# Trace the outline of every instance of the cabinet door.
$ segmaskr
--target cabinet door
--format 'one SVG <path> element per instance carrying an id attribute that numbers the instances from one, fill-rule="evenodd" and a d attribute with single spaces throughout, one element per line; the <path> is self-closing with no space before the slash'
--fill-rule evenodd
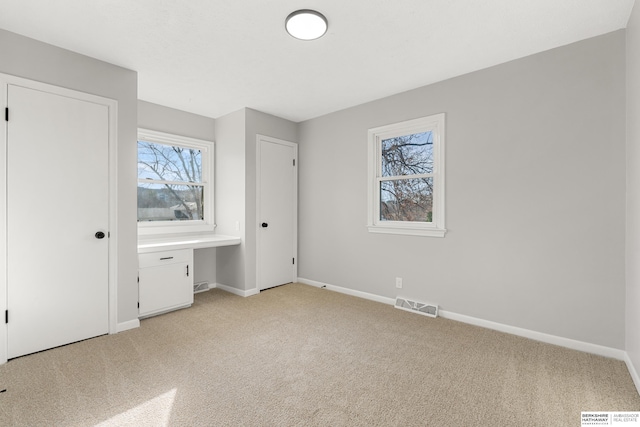
<path id="1" fill-rule="evenodd" d="M 139 315 L 143 316 L 189 305 L 193 303 L 193 288 L 191 276 L 191 267 L 189 263 L 176 263 L 174 264 L 164 265 L 145 268 L 140 268 L 139 273 L 140 282 L 139 285 Z"/>

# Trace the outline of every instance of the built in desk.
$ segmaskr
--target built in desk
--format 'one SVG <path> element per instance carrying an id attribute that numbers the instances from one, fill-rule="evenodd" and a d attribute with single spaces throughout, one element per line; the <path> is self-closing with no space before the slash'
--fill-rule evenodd
<path id="1" fill-rule="evenodd" d="M 194 249 L 239 245 L 241 241 L 240 237 L 210 234 L 175 237 L 151 238 L 145 238 L 138 241 L 139 318 L 143 318 L 160 314 L 170 311 L 191 306 L 193 302 L 193 253 Z"/>

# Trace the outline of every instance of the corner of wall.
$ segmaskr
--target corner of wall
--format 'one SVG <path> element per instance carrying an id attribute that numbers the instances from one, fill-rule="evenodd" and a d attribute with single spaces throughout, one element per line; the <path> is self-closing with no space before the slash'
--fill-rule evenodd
<path id="1" fill-rule="evenodd" d="M 626 274 L 625 317 L 625 336 L 626 362 L 637 389 L 640 390 L 640 381 L 637 370 L 640 366 L 640 266 L 637 261 L 640 254 L 640 154 L 640 124 L 637 119 L 640 112 L 640 7 L 637 2 L 632 10 L 626 29 L 626 215 L 625 270 Z"/>

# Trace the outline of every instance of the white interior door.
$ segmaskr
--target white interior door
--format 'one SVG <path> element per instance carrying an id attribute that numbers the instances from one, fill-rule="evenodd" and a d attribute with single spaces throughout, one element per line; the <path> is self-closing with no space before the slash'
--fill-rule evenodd
<path id="1" fill-rule="evenodd" d="M 258 289 L 260 290 L 296 281 L 297 213 L 297 169 L 295 164 L 297 160 L 297 144 L 262 136 L 258 136 L 258 169 L 258 234 L 257 275 Z"/>
<path id="2" fill-rule="evenodd" d="M 109 116 L 108 106 L 10 84 L 7 90 L 10 116 L 7 128 L 7 302 L 8 309 L 7 340 L 8 359 L 19 356 L 108 333 L 109 328 L 108 235 L 100 239 L 96 232 L 108 233 L 109 215 L 109 178 L 108 174 Z"/>

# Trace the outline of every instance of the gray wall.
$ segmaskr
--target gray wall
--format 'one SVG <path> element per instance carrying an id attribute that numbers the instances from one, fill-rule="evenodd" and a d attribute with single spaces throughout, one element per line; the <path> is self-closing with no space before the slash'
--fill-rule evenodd
<path id="1" fill-rule="evenodd" d="M 188 137 L 211 141 L 215 138 L 215 120 L 210 118 L 139 100 L 138 105 L 138 127 Z M 212 284 L 216 282 L 216 248 L 207 248 L 205 249 L 195 249 L 194 254 L 194 283 L 206 281 Z"/>
<path id="2" fill-rule="evenodd" d="M 217 283 L 244 290 L 245 276 L 244 268 L 245 262 L 245 155 L 245 113 L 243 109 L 216 119 L 215 139 L 216 143 L 216 162 L 215 177 L 216 233 L 240 237 L 243 242 L 239 245 L 217 249 Z M 236 222 L 239 226 L 239 231 L 236 226 Z"/>
<path id="3" fill-rule="evenodd" d="M 625 154 L 625 31 L 618 31 L 300 123 L 299 214 L 299 277 L 392 298 L 398 295 L 439 304 L 443 310 L 549 334 L 620 349 L 624 348 Z M 442 112 L 446 113 L 446 217 L 448 233 L 444 238 L 385 235 L 367 233 L 367 129 Z M 404 278 L 404 289 L 395 290 L 394 277 Z"/>
<path id="4" fill-rule="evenodd" d="M 143 101 L 139 100 L 137 104 L 138 118 L 138 127 L 188 137 L 210 141 L 214 141 L 215 131 L 215 119 Z"/>
<path id="5" fill-rule="evenodd" d="M 256 208 L 256 135 L 260 134 L 297 143 L 297 124 L 293 122 L 248 108 L 243 109 L 216 119 L 217 167 L 216 172 L 216 221 L 218 225 L 216 232 L 222 234 L 240 236 L 243 240 L 241 245 L 227 248 L 219 248 L 217 256 L 218 276 L 218 283 L 236 288 L 243 291 L 256 288 L 256 235 L 257 221 L 255 216 Z M 240 231 L 236 230 L 236 222 L 240 222 Z"/>
<path id="6" fill-rule="evenodd" d="M 625 346 L 625 119 L 625 31 L 619 31 L 304 122 L 300 125 L 247 108 L 214 120 L 136 100 L 137 76 L 135 72 L 0 30 L 0 72 L 7 73 L 118 100 L 118 240 L 118 323 L 137 318 L 136 194 L 135 190 L 136 128 L 143 127 L 205 139 L 216 134 L 216 233 L 242 236 L 243 245 L 215 250 L 203 259 L 217 258 L 217 281 L 244 290 L 255 288 L 255 135 L 262 134 L 300 143 L 299 276 L 391 298 L 398 295 L 439 303 L 444 310 L 615 348 Z M 441 112 L 447 112 L 447 235 L 444 239 L 369 234 L 366 230 L 366 134 L 368 128 Z M 640 297 L 640 271 L 635 263 L 640 247 L 638 138 L 637 120 L 628 120 L 627 267 L 626 347 L 633 361 L 640 364 L 640 341 L 636 300 Z M 636 118 L 640 96 L 638 77 L 638 10 L 634 11 L 627 33 L 628 116 Z M 404 288 L 398 293 L 394 286 L 394 276 L 404 277 Z"/>
<path id="7" fill-rule="evenodd" d="M 0 29 L 0 72 L 118 100 L 118 219 L 118 229 L 113 231 L 118 235 L 118 286 L 117 290 L 118 308 L 118 324 L 138 318 L 137 262 L 136 181 L 137 77 L 137 72 L 125 69 L 6 31 Z"/>
<path id="8" fill-rule="evenodd" d="M 626 351 L 636 371 L 640 368 L 640 235 L 640 119 L 640 61 L 640 7 L 637 3 L 633 10 L 626 30 L 627 90 L 627 217 L 626 274 L 627 286 L 626 305 Z"/>

